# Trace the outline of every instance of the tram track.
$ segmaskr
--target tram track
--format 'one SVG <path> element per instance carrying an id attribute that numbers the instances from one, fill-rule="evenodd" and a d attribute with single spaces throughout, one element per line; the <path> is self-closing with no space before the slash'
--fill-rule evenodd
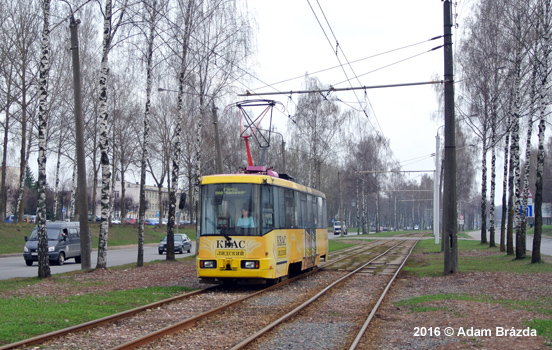
<path id="1" fill-rule="evenodd" d="M 315 295 L 306 302 L 282 317 L 238 344 L 230 349 L 232 350 L 247 349 L 269 349 L 273 347 L 289 346 L 289 336 L 295 333 L 299 335 L 304 340 L 307 335 L 300 330 L 305 324 L 313 324 L 312 320 L 318 320 L 324 318 L 323 313 L 318 312 L 319 309 L 328 310 L 328 306 L 332 310 L 332 304 L 335 304 L 335 296 L 348 290 L 348 288 L 355 288 L 355 282 L 351 282 L 353 277 L 357 277 L 364 272 L 369 265 L 384 259 L 393 251 L 398 248 L 402 248 L 401 244 L 408 244 L 407 241 L 401 241 L 369 261 L 340 278 Z M 382 301 L 389 290 L 394 280 L 407 260 L 416 242 L 413 242 L 409 248 L 409 252 L 405 255 L 393 276 L 387 283 L 380 295 L 378 300 L 374 304 L 373 298 L 368 298 L 367 304 L 370 304 L 370 313 L 358 331 L 349 349 L 355 350 L 371 320 L 374 316 Z M 276 330 L 269 336 L 269 332 L 286 324 L 288 330 L 293 328 L 294 332 L 280 332 Z M 339 338 L 346 339 L 351 338 L 351 334 L 346 334 L 341 329 Z M 321 332 L 328 331 L 328 329 L 320 329 L 320 324 L 316 325 L 317 330 L 309 333 L 314 334 Z M 310 306 L 314 309 L 306 312 L 302 315 L 299 314 Z M 354 326 L 350 324 L 349 329 L 357 328 L 358 320 Z M 355 303 L 356 308 L 363 307 L 362 303 Z M 346 348 L 344 344 L 339 344 L 339 348 Z M 280 342 L 283 338 L 287 339 L 285 343 Z M 254 342 L 258 343 L 254 346 L 248 346 Z M 299 345 L 302 341 L 298 339 L 296 341 Z M 315 348 L 324 348 L 315 344 Z M 326 301 L 321 301 L 322 297 Z M 329 304 L 324 307 L 324 303 Z M 299 327 L 294 327 L 294 325 L 299 325 Z M 350 283 L 346 284 L 347 279 Z"/>
<path id="2" fill-rule="evenodd" d="M 248 326 L 240 326 L 236 329 L 228 324 L 243 322 L 245 318 L 251 317 L 255 328 L 268 327 L 274 319 L 286 316 L 292 308 L 299 307 L 312 298 L 313 291 L 325 290 L 326 277 L 330 275 L 332 280 L 337 275 L 346 276 L 346 271 L 326 271 L 315 275 L 327 274 L 325 278 L 299 276 L 266 289 L 254 291 L 249 290 L 239 291 L 215 291 L 217 287 L 211 287 L 132 310 L 93 322 L 73 327 L 43 336 L 12 344 L 0 349 L 22 349 L 34 344 L 42 343 L 41 349 L 58 349 L 73 344 L 80 349 L 99 349 L 167 348 L 162 344 L 170 343 L 172 348 L 216 348 L 227 349 L 251 335 L 252 331 L 245 331 L 246 335 L 241 334 L 242 329 L 248 329 L 252 322 L 245 322 Z M 80 338 L 97 339 L 94 335 L 96 331 L 100 334 L 114 334 L 118 340 L 117 345 L 112 342 L 100 343 L 96 340 L 92 340 L 92 345 L 82 347 Z M 214 341 L 225 333 L 232 333 L 231 337 L 223 335 L 217 346 L 206 345 L 197 337 L 190 337 L 191 333 L 197 336 L 202 333 L 212 335 L 199 337 Z M 137 336 L 135 331 L 128 330 L 133 322 L 126 319 L 131 319 L 141 314 L 134 323 L 137 328 L 157 328 L 155 331 L 145 331 L 146 335 Z M 359 249 L 351 249 L 349 256 L 361 254 L 379 245 L 390 244 L 387 242 L 379 244 L 368 244 Z M 201 301 L 208 305 L 207 310 L 199 310 L 196 306 L 201 295 L 211 297 L 211 301 Z M 169 316 L 181 301 L 186 309 L 194 309 L 174 316 Z M 152 322 L 156 317 L 150 316 L 155 312 L 167 313 L 164 323 Z M 184 343 L 190 346 L 184 347 L 177 339 L 184 336 Z M 362 268 L 354 271 L 362 274 Z M 330 265 L 320 264 L 324 269 Z M 146 327 L 144 323 L 151 323 Z M 232 321 L 233 316 L 237 321 Z M 166 323 L 172 323 L 169 327 Z"/>

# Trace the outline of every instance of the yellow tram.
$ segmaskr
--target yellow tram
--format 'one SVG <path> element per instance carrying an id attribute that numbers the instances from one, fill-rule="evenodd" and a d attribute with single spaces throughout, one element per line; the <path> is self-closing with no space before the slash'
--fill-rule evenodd
<path id="1" fill-rule="evenodd" d="M 326 259 L 328 252 L 328 245 L 326 199 L 323 193 L 281 177 L 262 166 L 249 166 L 246 173 L 202 176 L 200 188 L 200 206 L 197 230 L 197 274 L 201 281 L 207 283 L 259 283 L 276 282 L 290 275 L 294 275 L 318 265 L 322 258 Z"/>

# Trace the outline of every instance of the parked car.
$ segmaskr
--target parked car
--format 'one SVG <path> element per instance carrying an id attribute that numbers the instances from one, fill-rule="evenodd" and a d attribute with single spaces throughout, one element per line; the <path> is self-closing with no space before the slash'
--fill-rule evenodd
<path id="1" fill-rule="evenodd" d="M 159 224 L 159 220 L 156 218 L 148 218 L 144 220 L 144 224 L 147 225 L 157 225 Z"/>
<path id="2" fill-rule="evenodd" d="M 48 239 L 48 256 L 50 261 L 59 265 L 63 265 L 66 259 L 74 258 L 76 263 L 81 263 L 80 236 L 80 222 L 68 222 L 58 221 L 56 222 L 46 222 L 46 228 Z M 25 235 L 25 243 L 23 256 L 27 266 L 31 266 L 34 261 L 38 261 L 38 240 L 37 227 L 35 227 L 29 238 Z"/>
<path id="3" fill-rule="evenodd" d="M 191 250 L 191 241 L 189 237 L 185 234 L 174 234 L 174 249 L 175 253 L 179 253 L 181 254 L 185 251 L 190 254 Z M 160 242 L 158 246 L 158 251 L 160 255 L 166 252 L 167 236 L 165 236 Z"/>
<path id="4" fill-rule="evenodd" d="M 101 222 L 101 216 L 96 215 L 95 217 L 95 221 L 97 222 Z M 93 217 L 90 213 L 88 216 L 89 223 L 90 222 L 94 221 L 93 220 Z"/>
<path id="5" fill-rule="evenodd" d="M 9 215 L 11 216 L 7 216 L 4 221 L 6 223 L 13 223 L 14 221 L 14 215 Z"/>
<path id="6" fill-rule="evenodd" d="M 126 218 L 124 221 L 125 224 L 136 224 L 137 222 L 135 218 Z"/>
<path id="7" fill-rule="evenodd" d="M 162 221 L 162 225 L 167 225 L 168 223 L 168 219 L 167 218 L 163 218 Z"/>
<path id="8" fill-rule="evenodd" d="M 36 221 L 36 215 L 24 215 L 24 220 L 22 221 L 30 223 L 35 223 Z"/>
<path id="9" fill-rule="evenodd" d="M 111 220 L 111 224 L 115 224 L 117 225 L 121 224 L 121 220 L 118 218 L 114 218 Z"/>

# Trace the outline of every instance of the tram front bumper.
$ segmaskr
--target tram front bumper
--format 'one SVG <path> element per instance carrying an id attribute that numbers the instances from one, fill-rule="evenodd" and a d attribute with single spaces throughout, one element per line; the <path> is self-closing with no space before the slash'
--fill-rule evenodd
<path id="1" fill-rule="evenodd" d="M 204 259 L 198 260 L 198 277 L 232 278 L 276 278 L 274 268 L 274 264 L 270 264 L 269 259 L 246 259 L 224 258 L 222 259 Z"/>

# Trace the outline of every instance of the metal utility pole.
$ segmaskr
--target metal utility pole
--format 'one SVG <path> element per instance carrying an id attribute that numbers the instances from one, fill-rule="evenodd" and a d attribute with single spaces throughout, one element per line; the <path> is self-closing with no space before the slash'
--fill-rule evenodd
<path id="1" fill-rule="evenodd" d="M 212 115 L 214 127 L 215 136 L 216 156 L 216 163 L 217 171 L 218 175 L 223 173 L 222 158 L 220 142 L 218 128 L 218 120 L 217 109 L 213 103 L 212 111 Z"/>
<path id="2" fill-rule="evenodd" d="M 285 146 L 286 142 L 284 140 L 282 135 L 281 151 L 282 153 L 282 160 L 283 164 L 282 169 L 282 173 L 286 174 L 286 159 Z"/>
<path id="3" fill-rule="evenodd" d="M 443 232 L 444 254 L 444 275 L 451 274 L 458 272 L 457 218 L 456 168 L 455 124 L 454 89 L 453 61 L 452 42 L 452 9 L 450 0 L 443 0 L 444 18 L 444 102 L 445 116 L 444 139 L 445 148 L 444 163 L 444 172 L 445 174 L 443 199 Z"/>
<path id="4" fill-rule="evenodd" d="M 74 110 L 76 130 L 76 143 L 77 165 L 78 173 L 77 177 L 78 205 L 80 227 L 81 263 L 81 270 L 87 270 L 91 269 L 91 240 L 88 222 L 88 206 L 87 195 L 86 172 L 83 129 L 82 102 L 79 56 L 78 27 L 80 20 L 76 20 L 72 14 L 70 20 L 71 44 L 73 72 L 74 90 L 74 100 L 75 106 Z"/>
<path id="5" fill-rule="evenodd" d="M 342 194 L 342 190 L 341 181 L 340 172 L 338 172 L 339 191 L 340 198 L 339 211 L 339 220 L 341 223 L 340 237 L 344 236 L 343 235 L 343 229 L 344 225 L 342 215 L 342 207 L 343 203 Z"/>
<path id="6" fill-rule="evenodd" d="M 435 167 L 434 179 L 433 202 L 433 231 L 435 240 L 435 244 L 439 244 L 439 215 L 440 211 L 439 206 L 439 182 L 438 180 L 440 176 L 439 172 L 440 158 L 440 138 L 437 131 L 436 142 Z"/>

